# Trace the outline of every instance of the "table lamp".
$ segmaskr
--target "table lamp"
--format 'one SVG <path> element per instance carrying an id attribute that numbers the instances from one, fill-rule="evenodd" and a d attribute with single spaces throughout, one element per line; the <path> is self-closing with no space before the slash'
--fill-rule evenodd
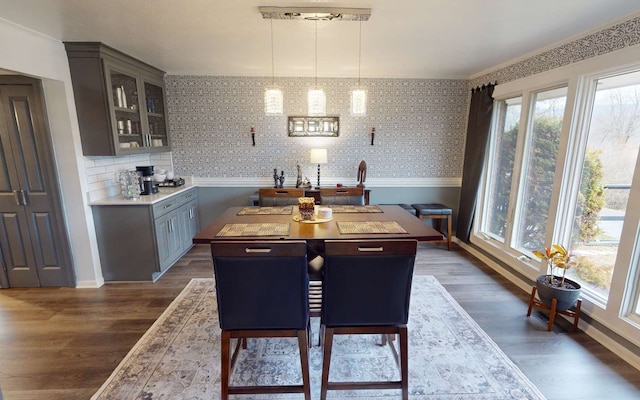
<path id="1" fill-rule="evenodd" d="M 316 164 L 317 162 L 318 166 L 317 179 L 317 188 L 321 187 L 320 186 L 320 164 L 323 164 L 327 163 L 327 150 L 325 149 L 311 149 L 310 154 L 310 162 Z"/>

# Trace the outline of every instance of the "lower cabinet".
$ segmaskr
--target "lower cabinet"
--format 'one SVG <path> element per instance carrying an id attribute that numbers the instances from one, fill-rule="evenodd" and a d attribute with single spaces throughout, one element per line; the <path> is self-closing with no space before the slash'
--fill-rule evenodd
<path id="1" fill-rule="evenodd" d="M 191 248 L 193 236 L 198 232 L 197 199 L 196 189 L 193 188 L 165 199 L 152 205 L 94 205 L 93 210 L 103 275 L 105 281 L 155 281 L 183 255 Z"/>

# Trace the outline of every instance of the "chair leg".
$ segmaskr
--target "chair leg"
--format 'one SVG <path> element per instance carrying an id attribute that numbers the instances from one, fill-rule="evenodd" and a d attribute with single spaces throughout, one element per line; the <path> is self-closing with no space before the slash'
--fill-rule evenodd
<path id="1" fill-rule="evenodd" d="M 300 354 L 300 358 L 302 374 L 304 393 L 305 400 L 311 400 L 310 388 L 309 367 L 309 363 L 308 350 L 310 343 L 310 339 L 307 330 L 299 330 L 298 333 L 298 341 Z"/>
<path id="2" fill-rule="evenodd" d="M 407 327 L 405 326 L 400 328 L 399 335 L 400 359 L 401 378 L 402 392 L 402 400 L 408 400 L 408 334 Z"/>
<path id="3" fill-rule="evenodd" d="M 221 334 L 221 400 L 228 400 L 229 392 L 230 364 L 230 344 L 231 336 L 230 332 L 226 331 L 222 331 Z"/>
<path id="4" fill-rule="evenodd" d="M 334 328 L 330 328 L 324 327 L 323 344 L 323 364 L 321 386 L 321 400 L 326 400 L 328 387 L 328 382 L 330 366 L 332 345 L 333 341 Z"/>
<path id="5" fill-rule="evenodd" d="M 447 241 L 448 249 L 450 252 L 451 248 L 451 244 L 452 226 L 452 217 L 451 215 L 447 215 Z"/>

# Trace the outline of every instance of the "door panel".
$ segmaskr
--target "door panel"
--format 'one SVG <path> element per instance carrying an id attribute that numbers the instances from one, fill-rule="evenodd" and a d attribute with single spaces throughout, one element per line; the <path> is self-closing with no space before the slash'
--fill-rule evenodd
<path id="1" fill-rule="evenodd" d="M 0 245 L 7 269 L 6 273 L 11 286 L 14 287 L 36 287 L 40 286 L 38 275 L 35 268 L 31 268 L 36 264 L 33 256 L 33 252 L 30 246 L 31 242 L 23 212 L 2 212 L 0 220 L 0 231 L 3 233 L 0 236 Z"/>
<path id="2" fill-rule="evenodd" d="M 34 79 L 17 76 L 0 76 L 0 135 L 2 155 L 6 162 L 5 173 L 0 172 L 1 184 L 6 187 L 8 180 L 9 188 L 0 193 L 0 211 L 3 215 L 3 227 L 6 233 L 14 235 L 4 241 L 0 240 L 0 251 L 7 266 L 7 273 L 0 281 L 3 286 L 18 287 L 49 286 L 74 286 L 75 282 L 62 206 L 58 190 L 58 181 L 49 131 L 41 95 L 40 82 Z M 25 256 L 14 259 L 16 247 L 22 249 Z"/>
<path id="3" fill-rule="evenodd" d="M 19 162 L 15 165 L 19 170 L 18 172 L 21 179 L 20 186 L 29 193 L 47 192 L 44 185 L 41 168 L 41 164 L 36 141 L 37 134 L 31 118 L 32 112 L 29 100 L 25 91 L 29 88 L 21 87 L 13 87 L 3 90 L 9 97 L 9 106 L 11 110 L 14 121 L 15 141 L 13 148 L 15 159 Z"/>

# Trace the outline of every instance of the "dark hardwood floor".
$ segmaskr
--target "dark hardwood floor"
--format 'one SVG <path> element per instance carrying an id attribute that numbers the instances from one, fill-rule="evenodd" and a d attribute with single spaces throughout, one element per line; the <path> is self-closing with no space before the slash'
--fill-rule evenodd
<path id="1" fill-rule="evenodd" d="M 192 278 L 213 276 L 208 246 L 196 246 L 174 266 L 157 283 L 112 283 L 97 289 L 0 289 L 0 385 L 6 400 L 87 400 L 98 389 L 127 353 Z M 528 295 L 457 246 L 450 252 L 442 245 L 421 244 L 415 273 L 434 275 L 462 306 L 548 399 L 640 399 L 640 371 L 636 370 L 582 332 L 569 333 L 570 324 L 565 321 L 556 324 L 553 332 L 547 332 L 545 315 L 538 312 L 526 318 Z"/>

